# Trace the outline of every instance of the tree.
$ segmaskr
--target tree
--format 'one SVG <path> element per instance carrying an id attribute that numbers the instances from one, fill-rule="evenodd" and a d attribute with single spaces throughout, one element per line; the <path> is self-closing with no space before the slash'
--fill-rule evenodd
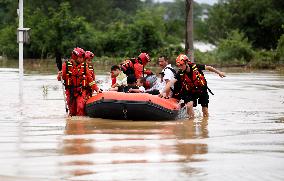
<path id="1" fill-rule="evenodd" d="M 229 32 L 235 29 L 238 29 L 242 31 L 248 39 L 248 40 L 252 42 L 253 46 L 257 48 L 265 48 L 267 49 L 276 48 L 279 37 L 283 34 L 283 30 L 281 27 L 284 22 L 284 2 L 276 0 L 257 0 L 259 1 L 251 0 L 222 0 L 219 4 L 215 5 L 209 13 L 208 25 L 209 25 L 209 38 L 212 42 L 216 43 L 221 38 L 226 38 Z"/>
<path id="2" fill-rule="evenodd" d="M 30 52 L 41 52 L 41 57 L 46 56 L 48 52 L 55 56 L 57 60 L 61 60 L 61 57 L 65 55 L 69 55 L 69 53 L 73 47 L 78 46 L 85 41 L 82 39 L 82 34 L 87 34 L 86 27 L 86 23 L 83 17 L 75 17 L 71 14 L 70 7 L 69 3 L 61 3 L 58 8 L 49 8 L 49 12 L 47 17 L 41 10 L 42 9 L 37 9 L 34 13 L 27 17 L 27 22 L 28 26 L 32 28 L 32 36 L 30 48 Z M 38 56 L 36 53 L 34 56 Z"/>
<path id="3" fill-rule="evenodd" d="M 277 50 L 277 52 L 276 50 L 277 55 L 282 63 L 283 61 L 284 63 L 284 35 L 283 33 L 278 41 Z M 284 30 L 284 25 L 282 26 L 283 28 Z"/>
<path id="4" fill-rule="evenodd" d="M 224 62 L 230 62 L 236 60 L 243 60 L 247 63 L 248 62 L 252 59 L 253 55 L 251 44 L 248 40 L 249 39 L 245 38 L 244 33 L 238 31 L 238 30 L 234 30 L 228 34 L 228 38 L 227 39 L 223 39 L 220 41 L 217 53 L 219 58 Z"/>
<path id="5" fill-rule="evenodd" d="M 193 0 L 186 0 L 185 6 L 186 8 L 186 27 L 185 25 L 186 29 L 185 44 L 185 52 L 187 55 L 191 55 L 191 59 L 194 63 L 193 48 L 194 48 L 193 45 Z"/>
<path id="6" fill-rule="evenodd" d="M 15 17 L 17 16 L 16 11 L 18 5 L 17 1 L 13 0 L 1 0 L 0 3 L 0 30 L 2 27 L 3 29 L 5 25 L 10 25 L 14 23 L 15 23 Z"/>

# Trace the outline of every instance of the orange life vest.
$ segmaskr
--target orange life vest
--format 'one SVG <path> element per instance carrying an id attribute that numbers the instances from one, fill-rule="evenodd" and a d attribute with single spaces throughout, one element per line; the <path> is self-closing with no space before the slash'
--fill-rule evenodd
<path id="1" fill-rule="evenodd" d="M 79 88 L 83 88 L 84 90 L 87 86 L 86 77 L 86 63 L 82 63 L 77 66 L 75 66 L 72 62 L 68 61 L 66 61 L 66 79 L 65 86 L 71 88 L 69 87 Z M 79 90 L 83 91 L 81 89 Z"/>
<path id="2" fill-rule="evenodd" d="M 135 73 L 134 66 L 135 62 L 136 63 L 134 58 L 132 59 L 128 59 L 124 61 L 121 65 L 121 69 L 123 72 L 124 73 L 128 76 L 128 75 L 133 74 Z"/>
<path id="3" fill-rule="evenodd" d="M 185 91 L 191 93 L 201 93 L 207 89 L 207 82 L 204 76 L 198 69 L 195 63 L 191 65 L 189 65 L 190 71 L 191 72 L 184 72 L 180 73 L 181 83 L 180 88 L 181 88 L 180 92 Z"/>
<path id="4" fill-rule="evenodd" d="M 93 65 L 89 65 L 88 63 L 88 66 L 91 76 L 93 79 L 94 81 L 95 79 L 95 77 Z"/>

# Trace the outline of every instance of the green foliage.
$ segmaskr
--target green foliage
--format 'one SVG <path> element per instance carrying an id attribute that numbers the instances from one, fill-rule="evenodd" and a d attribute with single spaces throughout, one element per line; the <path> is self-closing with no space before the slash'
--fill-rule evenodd
<path id="1" fill-rule="evenodd" d="M 255 68 L 263 68 L 261 69 L 268 68 L 275 68 L 278 62 L 277 61 L 276 56 L 274 51 L 260 50 L 258 51 L 256 51 L 255 50 L 253 59 L 250 63 L 249 61 L 249 66 Z"/>
<path id="2" fill-rule="evenodd" d="M 236 30 L 234 30 L 228 35 L 228 39 L 222 39 L 220 42 L 217 52 L 218 56 L 222 62 L 230 61 L 235 60 L 242 60 L 246 62 L 248 62 L 252 59 L 253 55 L 253 51 L 251 45 L 248 40 L 249 39 L 245 38 L 244 34 Z"/>
<path id="3" fill-rule="evenodd" d="M 278 56 L 280 61 L 283 62 L 284 62 L 284 34 L 282 34 L 282 35 L 278 41 L 277 49 L 276 52 L 277 52 L 277 56 Z M 283 28 L 284 30 L 284 26 L 283 24 Z"/>
<path id="4" fill-rule="evenodd" d="M 18 46 L 17 42 L 16 27 L 15 25 L 9 25 L 11 26 L 6 26 L 6 27 L 0 30 L 0 54 L 2 54 L 9 57 L 16 58 L 18 55 Z"/>
<path id="5" fill-rule="evenodd" d="M 217 65 L 221 64 L 220 60 L 218 59 L 215 51 L 211 52 L 202 52 L 198 50 L 195 50 L 194 55 L 194 59 L 196 63 L 210 65 Z"/>
<path id="6" fill-rule="evenodd" d="M 165 28 L 162 17 L 162 9 L 156 9 L 155 11 L 156 15 L 152 17 L 152 11 L 148 10 L 139 11 L 135 17 L 134 18 L 133 25 L 132 23 L 129 27 L 129 32 L 128 36 L 132 37 L 130 39 L 134 40 L 135 42 L 133 45 L 133 49 L 137 51 L 142 51 L 151 52 L 159 47 L 162 47 L 164 43 L 163 41 L 164 35 L 163 33 Z"/>
<path id="7" fill-rule="evenodd" d="M 185 33 L 185 0 L 175 0 L 174 2 L 156 3 L 152 0 L 143 1 L 139 0 L 60 0 L 25 0 L 24 24 L 31 29 L 31 43 L 25 46 L 25 57 L 38 58 L 69 57 L 72 49 L 77 46 L 94 52 L 100 61 L 118 61 L 122 59 L 117 57 L 131 57 L 136 56 L 142 51 L 147 51 L 153 58 L 162 55 L 166 55 L 173 61 L 183 49 L 180 45 L 184 41 Z M 248 64 L 252 66 L 266 67 L 284 61 L 284 29 L 280 27 L 284 22 L 284 1 L 274 0 L 221 0 L 212 7 L 205 4 L 194 3 L 194 39 L 213 43 L 219 45 L 218 51 L 206 53 L 195 51 L 196 62 L 208 64 Z M 17 57 L 18 46 L 16 42 L 17 17 L 16 12 L 18 3 L 14 0 L 1 0 L 0 5 L 0 55 L 5 55 L 9 57 Z M 276 53 L 270 49 L 277 48 Z M 205 17 L 208 10 L 208 19 Z M 235 31 L 237 28 L 241 32 Z M 262 49 L 270 50 L 271 52 Z"/>
<path id="8" fill-rule="evenodd" d="M 185 15 L 184 0 L 177 0 L 172 3 L 155 3 L 151 0 L 147 1 L 135 0 L 94 0 L 90 1 L 86 0 L 50 0 L 46 1 L 40 0 L 25 0 L 24 7 L 24 26 L 31 28 L 31 41 L 29 45 L 25 45 L 25 56 L 32 58 L 50 58 L 64 56 L 69 57 L 71 49 L 78 46 L 88 50 L 94 51 L 97 56 L 124 57 L 137 56 L 142 51 L 146 51 L 153 56 L 160 55 L 159 51 L 179 49 L 179 44 L 183 42 L 185 31 L 184 27 Z M 3 45 L 0 49 L 2 54 L 17 57 L 17 46 L 15 43 L 15 34 L 11 33 L 6 26 L 11 25 L 17 21 L 16 16 L 17 1 L 11 0 L 2 0 L 0 4 L 0 38 Z M 194 21 L 197 22 L 196 29 L 196 36 L 202 37 L 206 29 L 205 24 L 201 19 L 203 10 L 209 8 L 207 6 L 194 3 Z"/>
<path id="9" fill-rule="evenodd" d="M 240 29 L 245 35 L 255 48 L 263 48 L 267 49 L 276 48 L 278 39 L 284 31 L 281 29 L 281 25 L 284 24 L 284 1 L 274 0 L 222 0 L 210 10 L 209 14 L 208 25 L 209 33 L 208 39 L 212 42 L 217 43 L 219 39 L 227 38 L 227 33 L 235 29 Z"/>
<path id="10" fill-rule="evenodd" d="M 69 3 L 61 3 L 58 9 L 50 8 L 47 16 L 39 9 L 37 9 L 32 13 L 27 17 L 27 26 L 32 28 L 31 37 L 31 44 L 29 48 L 29 52 L 32 57 L 40 57 L 44 58 L 49 55 L 53 56 L 57 53 L 60 52 L 61 55 L 67 56 L 73 47 L 74 47 L 86 41 L 82 38 L 86 38 L 82 35 L 89 33 L 86 31 L 87 27 L 86 23 L 82 17 L 75 17 L 71 14 L 70 7 Z"/>
<path id="11" fill-rule="evenodd" d="M 102 46 L 103 52 L 97 52 L 101 54 L 113 56 L 125 56 L 129 57 L 136 56 L 142 51 L 145 51 L 152 54 L 159 48 L 163 47 L 165 44 L 164 38 L 165 40 L 165 26 L 162 17 L 163 13 L 163 9 L 157 9 L 154 17 L 150 10 L 143 9 L 143 10 L 138 11 L 136 15 L 132 17 L 132 21 L 129 25 L 123 22 L 115 22 L 111 24 L 107 27 L 107 31 L 103 33 L 99 41 Z"/>
<path id="12" fill-rule="evenodd" d="M 1 0 L 0 3 L 0 29 L 5 27 L 5 25 L 10 25 L 14 23 L 15 21 L 17 5 L 17 1 L 13 0 Z"/>

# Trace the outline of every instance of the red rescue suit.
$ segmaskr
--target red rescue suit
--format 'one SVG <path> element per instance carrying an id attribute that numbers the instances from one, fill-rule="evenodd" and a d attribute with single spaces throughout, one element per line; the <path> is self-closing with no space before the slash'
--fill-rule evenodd
<path id="1" fill-rule="evenodd" d="M 84 116 L 85 114 L 85 105 L 86 101 L 88 98 L 88 93 L 87 91 L 89 87 L 92 91 L 98 91 L 99 89 L 96 84 L 94 80 L 87 64 L 85 63 L 81 63 L 77 65 L 74 61 L 68 61 L 63 63 L 62 68 L 62 78 L 64 81 L 66 98 L 70 116 Z"/>
<path id="2" fill-rule="evenodd" d="M 95 80 L 95 75 L 93 65 L 88 64 L 88 69 L 89 67 L 90 74 L 94 82 Z M 89 85 L 87 88 L 87 96 L 89 99 L 92 95 L 93 91 L 91 87 Z"/>
<path id="3" fill-rule="evenodd" d="M 139 77 L 144 77 L 143 73 L 147 75 L 151 75 L 153 73 L 149 70 L 144 69 L 144 68 L 143 64 L 140 63 L 138 59 L 134 58 L 136 59 L 127 60 L 123 63 L 121 68 L 123 71 L 127 76 L 132 73 L 133 71 L 136 78 L 137 79 L 141 78 Z"/>

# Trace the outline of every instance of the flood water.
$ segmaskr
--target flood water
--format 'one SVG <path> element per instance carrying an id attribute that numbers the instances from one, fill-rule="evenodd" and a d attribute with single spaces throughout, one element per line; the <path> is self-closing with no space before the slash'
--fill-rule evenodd
<path id="1" fill-rule="evenodd" d="M 284 76 L 272 71 L 237 73 L 227 72 L 227 77 L 223 79 L 214 74 L 206 73 L 209 86 L 215 95 L 210 97 L 209 111 L 211 116 L 207 119 L 202 119 L 200 106 L 195 111 L 197 117 L 194 121 L 182 120 L 162 122 L 144 121 L 139 122 L 97 119 L 81 117 L 66 118 L 61 85 L 56 79 L 55 73 L 47 74 L 25 74 L 23 85 L 23 97 L 19 97 L 19 86 L 18 69 L 12 68 L 0 68 L 0 171 L 0 181 L 33 181 L 82 180 L 86 181 L 95 180 L 107 181 L 112 180 L 176 180 L 180 181 L 191 180 L 229 181 L 236 180 L 274 180 L 284 181 Z M 105 88 L 108 83 L 108 75 L 98 75 L 97 79 L 102 80 Z"/>

